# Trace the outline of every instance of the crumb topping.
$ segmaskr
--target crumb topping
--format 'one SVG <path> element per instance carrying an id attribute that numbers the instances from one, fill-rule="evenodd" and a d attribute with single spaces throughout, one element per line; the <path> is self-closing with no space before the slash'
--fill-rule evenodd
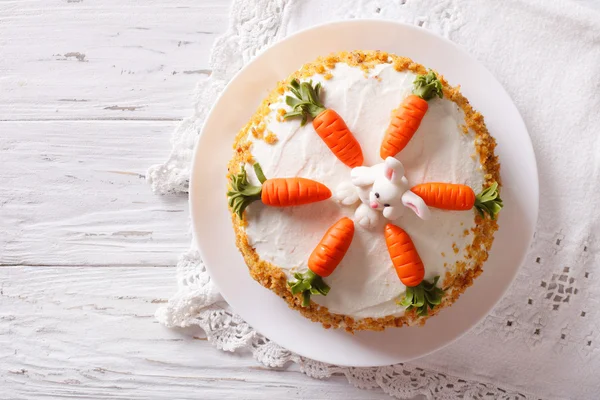
<path id="1" fill-rule="evenodd" d="M 268 131 L 266 136 L 264 138 L 265 142 L 269 144 L 275 144 L 278 140 L 277 136 L 272 132 L 270 131 Z"/>
<path id="2" fill-rule="evenodd" d="M 402 317 L 389 316 L 380 318 L 365 318 L 356 320 L 350 317 L 329 312 L 327 308 L 313 302 L 307 307 L 301 307 L 301 297 L 292 295 L 287 285 L 287 277 L 279 267 L 261 259 L 249 242 L 244 228 L 246 223 L 232 212 L 232 221 L 236 236 L 236 244 L 243 255 L 252 277 L 262 285 L 276 293 L 292 308 L 297 310 L 308 319 L 320 323 L 326 328 L 342 328 L 350 332 L 361 330 L 372 330 L 379 331 L 389 327 L 400 327 L 406 325 L 422 325 L 429 318 L 437 314 L 442 309 L 454 303 L 482 272 L 494 239 L 494 233 L 498 228 L 497 222 L 488 218 L 482 218 L 474 211 L 473 241 L 464 250 L 464 260 L 459 260 L 452 267 L 444 263 L 447 268 L 442 284 L 446 292 L 441 304 L 424 317 L 418 317 L 414 310 L 406 312 Z M 273 110 L 269 107 L 284 93 L 292 79 L 306 79 L 321 73 L 325 79 L 330 79 L 334 76 L 331 72 L 339 62 L 358 68 L 367 73 L 375 66 L 384 63 L 391 64 L 399 72 L 410 71 L 419 75 L 427 72 L 426 68 L 408 58 L 380 51 L 353 51 L 342 52 L 319 58 L 313 62 L 304 65 L 287 79 L 279 82 L 277 86 L 261 104 L 249 123 L 240 130 L 234 142 L 234 154 L 228 166 L 227 179 L 233 174 L 238 173 L 243 163 L 253 163 L 249 136 L 264 140 L 268 143 L 275 143 L 278 139 L 268 130 L 265 135 L 265 119 Z M 489 133 L 485 125 L 483 116 L 471 107 L 468 101 L 460 92 L 460 86 L 450 86 L 443 76 L 438 74 L 443 87 L 444 98 L 454 102 L 464 112 L 465 123 L 461 128 L 463 133 L 473 132 L 476 152 L 472 157 L 478 157 L 484 173 L 484 184 L 481 190 L 495 182 L 501 186 L 499 161 L 495 153 L 496 141 Z M 284 109 L 278 109 L 276 116 L 277 121 L 283 121 Z M 456 254 L 460 251 L 454 243 L 453 249 Z M 465 230 L 464 235 L 468 235 L 469 231 Z"/>

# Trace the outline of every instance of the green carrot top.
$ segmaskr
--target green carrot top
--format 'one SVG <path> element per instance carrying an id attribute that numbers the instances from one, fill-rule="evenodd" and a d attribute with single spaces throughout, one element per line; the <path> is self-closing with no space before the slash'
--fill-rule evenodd
<path id="1" fill-rule="evenodd" d="M 433 70 L 431 70 L 425 75 L 418 75 L 413 84 L 413 89 L 412 93 L 417 96 L 421 97 L 422 99 L 427 101 L 436 96 L 443 99 L 443 90 L 442 85 L 440 81 Z"/>
<path id="2" fill-rule="evenodd" d="M 479 194 L 476 197 L 474 205 L 481 217 L 485 217 L 485 212 L 489 215 L 492 220 L 496 219 L 499 212 L 503 207 L 503 203 L 499 195 L 498 187 L 498 183 L 494 181 L 494 183 L 485 189 Z"/>
<path id="3" fill-rule="evenodd" d="M 313 86 L 312 81 L 300 83 L 296 78 L 290 84 L 289 89 L 294 96 L 286 96 L 286 104 L 292 107 L 292 111 L 288 112 L 284 115 L 285 119 L 301 116 L 302 117 L 301 126 L 305 125 L 309 116 L 315 118 L 325 110 L 325 106 L 321 103 L 319 98 L 321 86 L 320 82 Z"/>

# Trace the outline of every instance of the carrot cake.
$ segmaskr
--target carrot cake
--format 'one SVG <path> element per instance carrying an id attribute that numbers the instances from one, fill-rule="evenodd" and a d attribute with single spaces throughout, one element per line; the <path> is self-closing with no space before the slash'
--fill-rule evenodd
<path id="1" fill-rule="evenodd" d="M 486 129 L 482 115 L 473 109 L 458 87 L 450 86 L 443 76 L 407 58 L 380 51 L 339 52 L 308 63 L 274 88 L 235 139 L 233 156 L 229 164 L 227 198 L 239 248 L 254 280 L 271 290 L 306 317 L 328 328 L 342 328 L 348 331 L 371 330 L 422 324 L 446 306 L 450 306 L 481 272 L 492 244 L 498 213 L 502 207 L 498 158 L 494 154 L 495 142 Z"/>

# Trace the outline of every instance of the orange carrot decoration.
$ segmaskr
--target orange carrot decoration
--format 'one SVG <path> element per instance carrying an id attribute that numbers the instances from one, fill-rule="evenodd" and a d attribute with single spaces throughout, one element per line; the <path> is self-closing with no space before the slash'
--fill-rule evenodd
<path id="1" fill-rule="evenodd" d="M 289 96 L 286 97 L 286 102 L 293 110 L 284 115 L 284 118 L 302 117 L 301 126 L 305 125 L 309 116 L 313 117 L 313 127 L 317 133 L 338 159 L 346 165 L 353 168 L 363 164 L 363 155 L 360 145 L 340 115 L 332 109 L 328 109 L 319 101 L 320 83 L 313 86 L 312 82 L 305 82 L 301 83 L 295 78 L 291 83 L 289 89 L 295 97 Z"/>
<path id="2" fill-rule="evenodd" d="M 499 196 L 498 185 L 495 181 L 494 183 L 480 193 L 476 196 L 473 190 L 468 186 L 459 184 L 441 183 L 426 183 L 417 185 L 410 190 L 421 197 L 428 206 L 446 210 L 471 210 L 474 206 L 481 216 L 485 218 L 485 212 L 494 220 L 503 206 L 503 202 Z"/>
<path id="3" fill-rule="evenodd" d="M 392 224 L 387 224 L 385 228 L 385 238 L 387 247 L 395 269 L 398 276 L 401 281 L 405 286 L 412 287 L 419 285 L 422 281 L 424 277 L 425 271 L 423 263 L 409 235 L 401 228 Z"/>
<path id="4" fill-rule="evenodd" d="M 304 178 L 294 177 L 296 178 L 276 178 L 267 180 L 262 187 L 261 199 L 263 203 L 270 206 L 279 207 L 296 206 L 321 201 L 331 197 L 331 191 L 324 185 L 318 182 Z"/>
<path id="5" fill-rule="evenodd" d="M 311 294 L 327 295 L 330 288 L 321 278 L 330 276 L 342 260 L 346 253 L 352 241 L 354 233 L 354 222 L 345 216 L 330 227 L 310 256 L 308 262 L 308 270 L 305 274 L 297 273 L 293 274 L 297 281 L 288 281 L 292 294 L 302 293 L 303 297 L 302 307 L 307 307 L 310 303 L 310 298 Z"/>
<path id="6" fill-rule="evenodd" d="M 401 228 L 392 224 L 387 224 L 385 228 L 385 240 L 393 265 L 400 280 L 406 287 L 406 294 L 400 304 L 410 310 L 414 308 L 417 309 L 417 315 L 422 316 L 427 315 L 428 309 L 432 309 L 441 303 L 441 299 L 444 291 L 436 286 L 440 276 L 435 277 L 432 283 L 423 279 L 425 274 L 424 265 L 409 235 Z"/>
<path id="7" fill-rule="evenodd" d="M 322 277 L 326 277 L 330 276 L 343 258 L 349 247 L 352 241 L 354 232 L 354 225 L 353 221 L 346 217 L 344 217 L 330 227 L 318 245 L 311 254 L 308 261 L 308 266 L 313 272 Z"/>
<path id="8" fill-rule="evenodd" d="M 240 173 L 231 177 L 230 181 L 231 189 L 227 192 L 228 200 L 228 204 L 241 220 L 245 208 L 251 203 L 257 200 L 261 200 L 266 205 L 276 207 L 296 206 L 325 200 L 331 197 L 331 191 L 324 185 L 320 183 L 309 179 L 301 178 L 284 178 L 266 179 L 258 162 L 252 166 L 262 186 L 249 185 L 245 169 L 242 165 Z"/>
<path id="9" fill-rule="evenodd" d="M 392 112 L 392 119 L 385 133 L 380 149 L 380 157 L 385 160 L 388 157 L 393 157 L 405 147 L 418 129 L 423 118 L 428 109 L 428 105 L 427 101 L 436 96 L 443 98 L 442 84 L 432 70 L 427 75 L 418 75 L 414 82 L 414 87 L 411 95 L 405 98 L 397 109 Z"/>

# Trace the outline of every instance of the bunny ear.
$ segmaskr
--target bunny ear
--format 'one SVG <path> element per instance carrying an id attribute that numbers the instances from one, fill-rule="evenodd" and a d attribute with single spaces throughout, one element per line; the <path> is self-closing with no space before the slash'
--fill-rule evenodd
<path id="1" fill-rule="evenodd" d="M 387 157 L 384 163 L 384 174 L 387 179 L 395 183 L 400 181 L 404 175 L 404 168 L 401 162 L 396 159 L 392 157 Z"/>
<path id="2" fill-rule="evenodd" d="M 384 171 L 385 176 L 388 180 L 392 181 L 393 180 L 394 172 L 392 168 L 388 168 L 387 165 Z"/>
<path id="3" fill-rule="evenodd" d="M 424 220 L 428 220 L 431 214 L 429 209 L 421 197 L 420 197 L 413 192 L 409 190 L 403 194 L 402 199 L 402 203 L 407 207 L 413 211 L 418 217 Z"/>

